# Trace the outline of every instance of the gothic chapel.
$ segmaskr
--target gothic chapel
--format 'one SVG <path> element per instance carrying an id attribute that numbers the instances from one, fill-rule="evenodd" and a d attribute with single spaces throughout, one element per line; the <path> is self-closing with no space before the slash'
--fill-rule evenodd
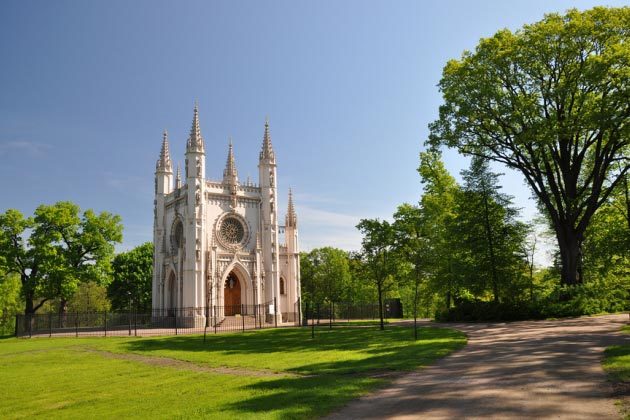
<path id="1" fill-rule="evenodd" d="M 164 131 L 162 146 L 155 173 L 154 230 L 154 267 L 152 297 L 154 313 L 170 316 L 176 311 L 185 311 L 188 325 L 203 325 L 208 317 L 246 316 L 264 306 L 267 322 L 297 322 L 299 318 L 300 276 L 297 219 L 290 190 L 284 226 L 280 225 L 278 219 L 276 162 L 269 131 L 269 123 L 265 123 L 262 147 L 259 157 L 259 184 L 239 182 L 231 141 L 222 180 L 216 181 L 205 178 L 205 145 L 200 130 L 198 108 L 195 104 L 192 126 L 185 151 L 185 177 L 182 181 L 179 166 L 174 180 L 167 135 Z M 279 241 L 284 233 L 284 245 Z"/>

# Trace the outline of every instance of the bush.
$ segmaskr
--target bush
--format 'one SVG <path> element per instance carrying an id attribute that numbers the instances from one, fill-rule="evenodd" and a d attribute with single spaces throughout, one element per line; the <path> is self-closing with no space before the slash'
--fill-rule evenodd
<path id="1" fill-rule="evenodd" d="M 453 308 L 436 311 L 436 320 L 445 322 L 460 321 L 509 321 L 563 317 L 569 317 L 607 313 L 620 312 L 630 309 L 630 279 L 608 276 L 576 286 L 558 286 L 545 298 L 533 303 L 529 302 L 499 302 L 475 300 L 465 300 L 460 302 Z"/>
<path id="2" fill-rule="evenodd" d="M 525 303 L 508 303 L 476 300 L 474 301 L 463 301 L 456 306 L 449 309 L 444 309 L 436 313 L 436 320 L 445 322 L 462 321 L 474 322 L 479 321 L 513 321 L 540 318 L 540 313 L 532 306 Z"/>

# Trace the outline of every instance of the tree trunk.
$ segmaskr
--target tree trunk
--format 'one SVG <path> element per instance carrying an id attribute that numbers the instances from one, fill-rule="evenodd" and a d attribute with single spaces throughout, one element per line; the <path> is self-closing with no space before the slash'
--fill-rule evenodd
<path id="1" fill-rule="evenodd" d="M 24 313 L 25 315 L 23 321 L 23 327 L 25 332 L 29 332 L 33 321 L 33 317 L 36 310 L 34 303 L 34 298 L 32 293 L 30 293 L 25 296 L 25 309 Z"/>
<path id="2" fill-rule="evenodd" d="M 494 302 L 499 302 L 498 278 L 496 270 L 496 260 L 494 252 L 494 243 L 493 239 L 492 230 L 489 217 L 489 209 L 487 193 L 484 188 L 483 194 L 484 214 L 484 226 L 488 243 L 488 248 L 490 260 Z"/>
<path id="3" fill-rule="evenodd" d="M 583 239 L 581 233 L 576 234 L 575 232 L 564 232 L 560 230 L 557 234 L 558 242 L 562 265 L 561 270 L 561 285 L 575 285 L 582 284 L 583 280 L 582 275 L 582 243 Z"/>
<path id="4" fill-rule="evenodd" d="M 418 293 L 419 283 L 418 279 L 416 279 L 414 293 L 414 310 L 413 308 L 414 314 L 414 340 L 418 340 L 417 329 L 417 322 L 418 302 Z"/>
<path id="5" fill-rule="evenodd" d="M 379 282 L 377 289 L 378 289 L 379 310 L 380 324 L 380 329 L 384 331 L 384 319 L 383 308 L 382 287 L 382 283 Z"/>
<path id="6" fill-rule="evenodd" d="M 59 318 L 61 326 L 64 327 L 66 326 L 67 314 L 67 299 L 63 298 L 60 300 L 59 307 Z"/>

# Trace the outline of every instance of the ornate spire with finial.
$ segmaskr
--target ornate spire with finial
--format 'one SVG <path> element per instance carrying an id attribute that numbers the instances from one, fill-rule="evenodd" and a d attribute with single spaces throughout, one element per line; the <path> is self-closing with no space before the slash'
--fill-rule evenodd
<path id="1" fill-rule="evenodd" d="M 224 171 L 224 181 L 231 180 L 237 180 L 238 174 L 237 176 L 237 171 L 233 151 L 233 146 L 231 136 L 229 142 L 229 147 L 225 170 Z"/>
<path id="2" fill-rule="evenodd" d="M 201 134 L 199 121 L 198 108 L 198 104 L 199 103 L 195 102 L 193 119 L 190 133 L 187 144 L 187 151 L 191 151 L 204 152 L 205 147 L 203 139 Z"/>
<path id="3" fill-rule="evenodd" d="M 269 131 L 269 121 L 267 117 L 265 120 L 265 128 L 264 133 L 263 144 L 262 149 L 260 153 L 260 160 L 266 160 L 275 161 L 275 155 L 272 147 L 271 138 Z"/>
<path id="4" fill-rule="evenodd" d="M 176 189 L 181 188 L 181 169 L 179 164 L 178 162 L 177 168 L 175 186 Z"/>
<path id="5" fill-rule="evenodd" d="M 292 191 L 293 190 L 289 189 L 288 204 L 288 209 L 286 217 L 285 224 L 288 227 L 297 227 L 297 216 L 294 208 Z"/>
<path id="6" fill-rule="evenodd" d="M 156 170 L 161 171 L 172 173 L 172 163 L 170 157 L 168 139 L 168 134 L 166 130 L 164 130 L 163 135 L 163 140 L 161 148 L 160 156 L 156 164 Z"/>

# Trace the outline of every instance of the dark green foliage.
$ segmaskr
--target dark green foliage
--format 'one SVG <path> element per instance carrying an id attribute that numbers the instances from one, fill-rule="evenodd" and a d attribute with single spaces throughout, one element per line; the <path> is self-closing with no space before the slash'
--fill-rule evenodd
<path id="1" fill-rule="evenodd" d="M 453 264 L 453 269 L 457 284 L 475 299 L 490 295 L 495 302 L 502 301 L 519 300 L 527 285 L 525 277 L 526 261 L 521 251 L 524 247 L 528 227 L 517 219 L 519 212 L 512 204 L 512 197 L 500 192 L 499 175 L 491 171 L 486 160 L 476 157 L 472 159 L 470 169 L 461 172 L 465 183 L 455 196 L 455 217 L 448 226 L 451 247 L 456 258 Z"/>
<path id="2" fill-rule="evenodd" d="M 569 317 L 626 311 L 630 309 L 630 279 L 621 279 L 612 277 L 587 282 L 581 285 L 568 286 L 562 285 L 556 280 L 557 287 L 549 294 L 534 302 L 524 300 L 503 302 L 498 302 L 475 300 L 465 300 L 458 302 L 454 308 L 440 310 L 435 313 L 436 320 L 443 321 L 513 321 L 518 320 Z"/>
<path id="3" fill-rule="evenodd" d="M 435 317 L 436 320 L 444 322 L 463 321 L 467 322 L 486 321 L 513 321 L 540 318 L 541 316 L 536 307 L 531 305 L 526 302 L 501 302 L 476 300 L 474 301 L 465 300 L 457 303 L 455 307 L 441 310 L 436 312 Z"/>
<path id="4" fill-rule="evenodd" d="M 130 309 L 141 312 L 147 312 L 151 310 L 152 304 L 153 249 L 153 244 L 149 241 L 129 251 L 121 253 L 115 256 L 112 263 L 113 273 L 113 280 L 108 286 L 107 293 L 112 305 L 112 309 L 116 311 L 127 311 Z"/>

